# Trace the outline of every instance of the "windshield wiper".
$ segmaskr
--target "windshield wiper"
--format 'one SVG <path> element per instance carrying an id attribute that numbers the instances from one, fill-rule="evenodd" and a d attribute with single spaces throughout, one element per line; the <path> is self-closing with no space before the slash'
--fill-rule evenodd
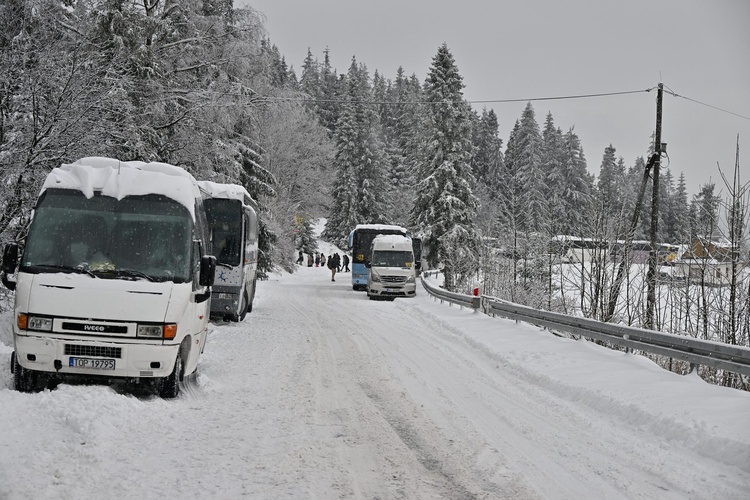
<path id="1" fill-rule="evenodd" d="M 89 270 L 83 267 L 79 266 L 58 265 L 52 264 L 36 264 L 28 267 L 33 269 L 46 270 L 53 270 L 62 272 L 73 273 L 86 274 L 92 277 L 97 278 L 95 274 Z"/>
<path id="2" fill-rule="evenodd" d="M 116 276 L 121 276 L 138 277 L 146 279 L 149 281 L 156 281 L 155 278 L 147 274 L 137 270 L 124 268 L 118 268 L 112 271 Z"/>
<path id="3" fill-rule="evenodd" d="M 217 266 L 220 266 L 225 267 L 230 269 L 234 269 L 235 266 L 222 262 L 218 262 L 217 260 Z"/>

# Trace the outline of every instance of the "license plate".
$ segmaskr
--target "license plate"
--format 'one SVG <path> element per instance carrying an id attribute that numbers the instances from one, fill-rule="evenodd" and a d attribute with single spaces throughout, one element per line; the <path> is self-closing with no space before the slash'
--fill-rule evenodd
<path id="1" fill-rule="evenodd" d="M 91 358 L 69 357 L 69 367 L 82 369 L 103 370 L 115 370 L 115 359 L 97 359 Z"/>

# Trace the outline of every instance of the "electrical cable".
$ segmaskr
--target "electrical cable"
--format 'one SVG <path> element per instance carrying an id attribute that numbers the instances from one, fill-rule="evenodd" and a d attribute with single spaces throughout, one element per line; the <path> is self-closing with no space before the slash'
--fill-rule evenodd
<path id="1" fill-rule="evenodd" d="M 666 92 L 675 97 L 684 99 L 722 112 L 727 113 L 740 118 L 750 121 L 750 117 L 746 116 L 715 106 L 678 94 L 670 89 Z"/>
<path id="2" fill-rule="evenodd" d="M 508 99 L 480 100 L 474 100 L 464 101 L 470 104 L 495 103 L 505 103 L 575 99 L 613 96 L 649 92 L 655 89 L 656 87 L 646 89 L 616 92 L 556 96 Z M 353 103 L 364 103 L 381 105 L 432 104 L 440 104 L 447 101 L 372 101 L 329 99 L 318 99 L 287 97 L 265 97 L 264 99 L 271 101 L 285 101 L 315 103 L 338 103 L 342 104 Z"/>

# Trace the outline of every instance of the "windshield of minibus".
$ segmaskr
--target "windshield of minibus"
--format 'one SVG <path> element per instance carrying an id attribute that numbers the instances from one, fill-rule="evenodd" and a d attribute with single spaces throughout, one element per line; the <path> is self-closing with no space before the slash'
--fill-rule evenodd
<path id="1" fill-rule="evenodd" d="M 411 268 L 413 261 L 413 253 L 409 251 L 395 251 L 392 250 L 388 251 L 374 251 L 371 263 L 372 267 L 392 267 Z"/>
<path id="2" fill-rule="evenodd" d="M 242 203 L 238 200 L 212 198 L 204 201 L 204 205 L 212 237 L 213 253 L 217 258 L 217 263 L 235 266 L 240 265 L 241 260 L 242 226 Z"/>
<path id="3" fill-rule="evenodd" d="M 162 195 L 129 196 L 119 200 L 98 194 L 88 199 L 79 190 L 49 189 L 43 194 L 36 206 L 21 262 L 21 271 L 31 273 L 54 272 L 79 272 L 102 278 L 141 279 L 160 281 L 189 282 L 191 278 L 190 255 L 192 244 L 192 217 L 186 208 L 178 202 Z"/>

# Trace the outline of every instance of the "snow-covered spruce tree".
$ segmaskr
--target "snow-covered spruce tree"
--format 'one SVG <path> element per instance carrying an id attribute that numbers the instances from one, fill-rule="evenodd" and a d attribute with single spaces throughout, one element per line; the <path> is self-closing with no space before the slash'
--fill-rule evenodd
<path id="1" fill-rule="evenodd" d="M 242 171 L 240 182 L 255 200 L 261 200 L 275 197 L 276 193 L 273 186 L 276 184 L 276 180 L 270 172 L 261 165 L 262 160 L 260 154 L 249 147 L 243 145 L 239 152 Z M 275 245 L 278 241 L 278 235 L 269 222 L 273 219 L 273 215 L 267 210 L 268 203 L 261 203 L 258 221 L 259 227 L 258 246 L 258 262 L 257 266 L 258 278 L 262 280 L 268 278 L 268 273 L 274 269 L 274 262 L 282 263 L 284 259 L 291 259 L 291 251 L 285 251 L 278 255 L 274 255 Z"/>
<path id="2" fill-rule="evenodd" d="M 542 134 L 542 142 L 541 165 L 545 180 L 544 191 L 548 203 L 550 236 L 557 234 L 562 234 L 569 218 L 565 199 L 566 189 L 565 150 L 563 135 L 561 130 L 555 126 L 551 112 L 548 112 Z"/>
<path id="3" fill-rule="evenodd" d="M 372 102 L 371 90 L 368 83 L 367 70 L 353 58 L 346 80 L 346 100 L 342 106 L 335 133 L 336 151 L 331 213 L 321 237 L 338 245 L 358 223 L 384 223 L 386 219 L 386 210 L 385 197 L 387 192 L 386 175 L 387 163 L 384 158 L 383 144 L 380 140 L 381 133 L 378 117 Z"/>
<path id="4" fill-rule="evenodd" d="M 402 207 L 411 207 L 413 203 L 417 167 L 420 163 L 420 154 L 423 150 L 421 135 L 421 125 L 423 121 L 424 107 L 416 104 L 422 100 L 422 88 L 416 76 L 406 77 L 403 68 L 399 68 L 396 79 L 389 94 L 389 101 L 398 103 L 392 106 L 390 126 L 386 131 L 389 147 L 391 200 L 391 212 L 388 220 L 393 223 L 405 226 L 409 225 L 409 214 Z"/>
<path id="5" fill-rule="evenodd" d="M 472 171 L 476 182 L 474 192 L 480 202 L 480 208 L 477 214 L 477 224 L 482 230 L 483 236 L 493 236 L 497 234 L 496 228 L 497 198 L 502 189 L 501 184 L 501 178 L 503 167 L 502 139 L 499 137 L 497 116 L 493 110 L 483 109 L 481 116 L 477 116 L 473 123 L 473 142 L 476 149 L 472 161 Z"/>
<path id="6" fill-rule="evenodd" d="M 520 201 L 523 215 L 522 220 L 522 228 L 527 237 L 532 233 L 539 231 L 548 218 L 548 210 L 545 194 L 547 189 L 545 177 L 542 168 L 542 138 L 532 105 L 528 103 L 522 115 L 519 128 L 515 138 L 518 143 L 516 147 L 516 158 L 518 177 L 520 185 Z"/>
<path id="7" fill-rule="evenodd" d="M 416 188 L 416 198 L 411 214 L 412 225 L 422 234 L 427 253 L 426 257 L 430 267 L 443 266 L 446 290 L 455 290 L 476 271 L 478 265 L 479 237 L 475 222 L 478 203 L 471 189 L 473 181 L 470 162 L 473 154 L 470 124 L 470 110 L 463 98 L 462 90 L 464 86 L 453 57 L 446 44 L 442 44 L 434 58 L 424 86 L 424 98 L 428 104 L 426 112 L 429 119 L 425 126 L 427 141 L 424 163 L 421 167 Z"/>
<path id="8" fill-rule="evenodd" d="M 341 106 L 337 101 L 341 98 L 344 91 L 342 87 L 342 82 L 338 77 L 336 72 L 332 67 L 330 63 L 329 49 L 327 47 L 324 52 L 324 61 L 320 71 L 320 89 L 318 93 L 319 102 L 316 107 L 318 111 L 318 117 L 322 125 L 333 135 L 336 129 L 336 125 L 338 121 Z"/>
<path id="9" fill-rule="evenodd" d="M 594 177 L 588 173 L 586 160 L 580 140 L 571 127 L 564 137 L 564 144 L 565 152 L 563 166 L 565 171 L 563 188 L 561 195 L 565 207 L 564 211 L 567 216 L 567 221 L 562 221 L 562 226 L 560 230 L 563 234 L 579 234 L 584 220 L 590 212 L 594 189 Z"/>

